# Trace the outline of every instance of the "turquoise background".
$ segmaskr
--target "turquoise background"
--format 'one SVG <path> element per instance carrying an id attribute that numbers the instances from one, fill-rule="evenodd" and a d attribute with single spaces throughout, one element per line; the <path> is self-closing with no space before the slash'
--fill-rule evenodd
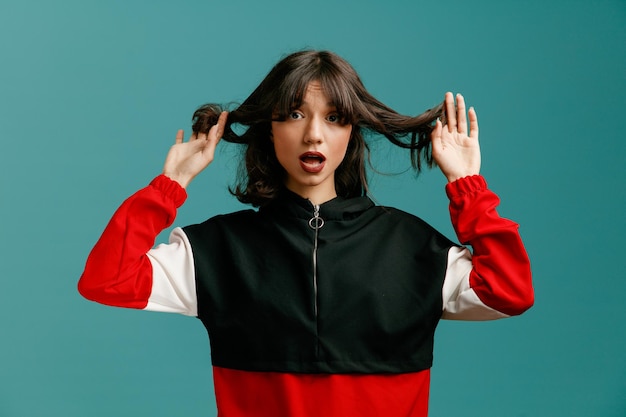
<path id="1" fill-rule="evenodd" d="M 342 1 L 289 2 L 283 1 L 0 1 L 0 212 L 2 221 L 0 245 L 0 416 L 215 416 L 207 335 L 198 320 L 181 316 L 110 308 L 84 301 L 74 289 L 89 251 L 118 204 L 157 175 L 178 128 L 189 128 L 190 115 L 200 103 L 242 101 L 282 55 L 306 47 L 331 49 L 352 62 L 373 94 L 402 113 L 416 114 L 442 100 L 445 91 L 462 92 L 479 113 L 484 175 L 502 199 L 500 213 L 519 222 L 533 265 L 537 305 L 522 317 L 488 323 L 442 322 L 437 333 L 430 416 L 523 417 L 626 416 L 626 277 L 623 252 L 625 228 L 626 1 Z M 417 178 L 408 170 L 408 156 L 379 140 L 374 142 L 376 168 L 388 174 L 371 179 L 375 200 L 419 215 L 452 238 L 442 175 L 434 170 Z M 221 146 L 215 163 L 190 186 L 188 199 L 175 224 L 184 225 L 242 207 L 225 190 L 234 178 L 238 150 L 232 146 Z"/>

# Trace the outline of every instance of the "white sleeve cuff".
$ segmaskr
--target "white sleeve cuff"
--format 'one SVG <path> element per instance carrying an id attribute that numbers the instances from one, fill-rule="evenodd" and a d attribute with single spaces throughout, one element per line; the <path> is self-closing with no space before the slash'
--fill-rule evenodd
<path id="1" fill-rule="evenodd" d="M 169 244 L 161 244 L 147 253 L 152 265 L 153 273 L 152 291 L 145 310 L 179 313 L 190 316 L 197 316 L 197 298 L 195 278 L 195 271 L 192 248 L 187 237 L 181 228 L 177 227 L 170 233 Z"/>
<path id="2" fill-rule="evenodd" d="M 476 321 L 491 320 L 510 317 L 484 304 L 479 298 L 470 285 L 470 274 L 472 270 L 471 252 L 466 248 L 453 246 L 449 251 L 447 268 L 442 292 L 443 302 L 443 313 L 442 318 L 453 320 L 461 320 Z"/>

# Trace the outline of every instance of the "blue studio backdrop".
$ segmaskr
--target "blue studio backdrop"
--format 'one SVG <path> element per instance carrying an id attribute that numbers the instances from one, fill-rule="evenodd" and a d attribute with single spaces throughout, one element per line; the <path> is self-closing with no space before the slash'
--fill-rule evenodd
<path id="1" fill-rule="evenodd" d="M 626 2 L 622 0 L 428 1 L 242 1 L 0 0 L 0 351 L 0 416 L 216 416 L 208 342 L 202 323 L 194 318 L 105 307 L 81 299 L 75 288 L 88 253 L 119 203 L 159 173 L 178 128 L 189 130 L 191 113 L 203 102 L 241 102 L 277 61 L 286 54 L 304 48 L 333 49 L 352 63 L 373 95 L 402 113 L 417 114 L 441 101 L 446 91 L 461 92 L 479 114 L 484 176 L 501 198 L 500 214 L 517 221 L 532 261 L 537 304 L 521 317 L 485 323 L 441 322 L 437 332 L 430 406 L 430 416 L 495 417 L 549 416 L 553 417 L 626 416 L 626 276 L 622 254 L 625 204 Z M 449 221 L 443 176 L 436 169 L 415 177 L 406 152 L 395 149 L 383 140 L 374 140 L 373 196 L 377 202 L 417 214 L 456 241 Z M 239 149 L 221 143 L 215 162 L 193 182 L 175 224 L 181 226 L 243 207 L 226 191 L 235 179 Z"/>

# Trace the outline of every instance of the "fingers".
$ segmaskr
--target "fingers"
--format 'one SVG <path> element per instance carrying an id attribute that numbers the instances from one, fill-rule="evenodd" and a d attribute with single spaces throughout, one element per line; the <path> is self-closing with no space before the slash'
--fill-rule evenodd
<path id="1" fill-rule="evenodd" d="M 442 146 L 442 137 L 443 125 L 439 117 L 436 121 L 435 126 L 431 132 L 430 138 L 432 147 L 433 155 L 436 155 L 440 150 Z"/>
<path id="2" fill-rule="evenodd" d="M 479 131 L 477 115 L 475 109 L 471 106 L 468 113 L 469 118 L 470 126 L 469 138 L 478 139 L 478 135 Z"/>
<path id="3" fill-rule="evenodd" d="M 441 138 L 442 130 L 443 126 L 441 120 L 438 118 L 436 122 L 435 126 L 431 132 L 431 142 L 433 142 Z"/>
<path id="4" fill-rule="evenodd" d="M 175 139 L 175 144 L 179 144 L 183 142 L 184 136 L 184 131 L 181 129 L 182 130 L 178 130 Z"/>
<path id="5" fill-rule="evenodd" d="M 448 132 L 453 133 L 456 128 L 457 124 L 456 115 L 456 111 L 453 94 L 450 92 L 445 93 L 445 107 Z"/>
<path id="6" fill-rule="evenodd" d="M 451 92 L 447 92 L 445 96 L 445 109 L 447 122 L 446 124 L 449 133 L 457 132 L 461 134 L 466 135 L 468 131 L 466 106 L 464 98 L 461 94 L 456 94 L 456 106 L 455 103 L 455 98 Z M 470 137 L 475 128 L 475 136 L 478 136 L 478 126 L 476 114 L 473 108 L 470 108 L 469 112 L 470 130 Z"/>
<path id="7" fill-rule="evenodd" d="M 219 141 L 224 133 L 228 112 L 223 111 L 220 115 L 216 124 L 211 127 L 208 133 L 195 132 L 190 136 L 189 141 L 190 142 L 198 140 L 207 141 Z M 184 135 L 183 130 L 179 130 L 176 136 L 176 144 L 182 143 L 184 139 Z"/>
<path id="8" fill-rule="evenodd" d="M 209 131 L 205 136 L 207 142 L 207 146 L 212 145 L 213 150 L 222 137 L 225 127 L 228 112 L 223 111 L 220 115 L 216 124 L 211 127 Z"/>
<path id="9" fill-rule="evenodd" d="M 195 133 L 191 136 L 190 140 L 201 140 L 209 142 L 213 142 L 217 143 L 223 135 L 227 118 L 228 112 L 224 111 L 220 115 L 216 124 L 211 127 L 207 133 Z"/>
<path id="10" fill-rule="evenodd" d="M 466 134 L 467 130 L 466 110 L 465 106 L 465 102 L 463 97 L 460 93 L 456 95 L 457 107 L 457 132 L 464 134 Z"/>
<path id="11" fill-rule="evenodd" d="M 219 141 L 223 135 L 228 114 L 228 112 L 224 111 L 220 114 L 220 115 L 217 122 L 214 126 L 212 126 L 209 132 L 209 135 L 213 135 L 214 136 L 210 139 L 218 140 Z"/>

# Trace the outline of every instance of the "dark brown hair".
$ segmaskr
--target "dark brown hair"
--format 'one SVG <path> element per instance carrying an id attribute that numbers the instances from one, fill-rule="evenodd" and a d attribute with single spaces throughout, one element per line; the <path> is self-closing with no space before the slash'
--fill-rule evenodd
<path id="1" fill-rule="evenodd" d="M 301 51 L 289 55 L 276 64 L 261 83 L 244 102 L 229 114 L 223 137 L 225 141 L 246 145 L 245 154 L 238 184 L 231 191 L 240 201 L 258 207 L 269 203 L 284 186 L 285 171 L 277 160 L 271 140 L 271 120 L 284 120 L 290 112 L 300 106 L 307 87 L 312 81 L 317 81 L 336 108 L 343 122 L 353 126 L 346 156 L 335 172 L 335 183 L 337 195 L 344 197 L 363 196 L 368 190 L 365 166 L 365 161 L 369 154 L 369 148 L 363 136 L 363 131 L 371 131 L 382 135 L 395 145 L 410 149 L 412 165 L 418 173 L 422 167 L 422 159 L 431 167 L 433 163 L 429 136 L 436 118 L 442 116 L 442 104 L 415 117 L 401 115 L 374 98 L 365 88 L 356 72 L 349 63 L 334 53 L 326 51 Z M 206 133 L 216 122 L 222 108 L 214 103 L 199 107 L 193 115 L 193 131 Z M 238 134 L 233 129 L 233 125 L 241 125 L 247 130 Z"/>

